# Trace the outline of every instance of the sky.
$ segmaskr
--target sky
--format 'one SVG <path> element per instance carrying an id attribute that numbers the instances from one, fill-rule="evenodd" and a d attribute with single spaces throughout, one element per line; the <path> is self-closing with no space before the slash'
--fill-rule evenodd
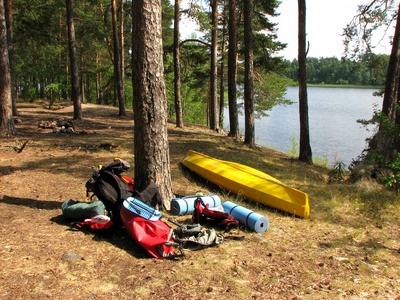
<path id="1" fill-rule="evenodd" d="M 358 5 L 368 3 L 370 0 L 306 0 L 306 25 L 307 39 L 310 44 L 308 57 L 333 57 L 342 58 L 344 51 L 343 38 L 343 30 L 357 13 Z M 279 41 L 287 44 L 287 48 L 279 53 L 278 55 L 290 60 L 297 58 L 298 46 L 297 47 L 298 25 L 298 0 L 283 0 L 277 11 L 281 15 L 272 21 L 279 24 L 277 33 Z M 183 18 L 180 24 L 181 34 L 182 38 L 189 38 L 196 28 L 195 23 Z M 390 44 L 388 39 L 381 42 L 382 46 L 378 46 L 374 52 L 378 54 L 382 53 L 386 54 L 390 54 L 391 49 Z M 393 35 L 395 29 L 391 28 L 388 35 Z M 180 5 L 184 8 L 186 0 Z"/>
<path id="2" fill-rule="evenodd" d="M 342 57 L 345 49 L 343 43 L 344 37 L 342 36 L 343 30 L 357 13 L 358 4 L 364 4 L 370 1 L 350 0 L 337 0 L 333 1 L 323 0 L 306 0 L 306 25 L 307 39 L 310 44 L 308 57 Z M 283 0 L 277 11 L 281 15 L 274 21 L 278 23 L 278 41 L 288 44 L 287 48 L 279 54 L 288 59 L 296 58 L 298 49 L 297 43 L 298 25 L 298 0 Z M 377 47 L 375 52 L 378 53 L 390 54 L 391 49 L 388 40 L 384 40 L 383 47 Z M 392 29 L 389 34 L 393 35 L 394 29 Z"/>

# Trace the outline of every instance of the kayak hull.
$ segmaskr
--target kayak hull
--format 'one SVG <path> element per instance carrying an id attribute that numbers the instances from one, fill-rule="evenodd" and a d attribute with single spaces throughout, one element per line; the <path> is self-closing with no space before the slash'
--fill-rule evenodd
<path id="1" fill-rule="evenodd" d="M 256 202 L 299 216 L 305 218 L 309 218 L 310 210 L 307 194 L 286 185 L 277 179 L 267 174 L 253 168 L 233 162 L 225 161 L 216 159 L 195 151 L 189 150 L 183 159 L 182 164 L 202 177 L 215 184 L 238 195 L 242 195 Z"/>

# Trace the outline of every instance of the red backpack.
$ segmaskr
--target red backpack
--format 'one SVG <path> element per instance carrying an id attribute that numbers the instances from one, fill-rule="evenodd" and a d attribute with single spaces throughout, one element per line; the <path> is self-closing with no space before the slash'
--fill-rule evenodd
<path id="1" fill-rule="evenodd" d="M 202 224 L 209 222 L 217 223 L 217 225 L 225 227 L 225 231 L 229 231 L 231 228 L 239 225 L 239 222 L 228 213 L 224 211 L 222 205 L 213 208 L 209 208 L 209 204 L 205 204 L 200 197 L 194 201 L 194 209 L 193 213 L 192 218 L 193 223 L 197 223 Z"/>

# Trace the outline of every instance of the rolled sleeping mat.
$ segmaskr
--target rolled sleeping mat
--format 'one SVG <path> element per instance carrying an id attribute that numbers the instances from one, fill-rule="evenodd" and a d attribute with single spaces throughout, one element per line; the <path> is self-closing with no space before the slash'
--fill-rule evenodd
<path id="1" fill-rule="evenodd" d="M 269 222 L 268 218 L 246 208 L 229 201 L 225 201 L 222 205 L 225 212 L 229 213 L 232 217 L 236 219 L 242 224 L 258 233 L 266 232 L 269 226 Z"/>
<path id="2" fill-rule="evenodd" d="M 209 195 L 195 195 L 187 196 L 180 198 L 176 198 L 172 199 L 171 204 L 171 211 L 170 211 L 172 215 L 182 215 L 189 214 L 193 213 L 194 209 L 194 203 L 196 199 L 201 198 L 204 203 L 205 204 L 209 204 L 209 208 L 216 207 L 220 205 L 221 205 L 221 201 L 220 197 L 216 195 L 211 194 Z"/>

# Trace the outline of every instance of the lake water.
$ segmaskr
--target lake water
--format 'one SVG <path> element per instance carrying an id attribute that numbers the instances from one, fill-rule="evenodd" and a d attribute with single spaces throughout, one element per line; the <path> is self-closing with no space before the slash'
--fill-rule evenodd
<path id="1" fill-rule="evenodd" d="M 338 161 L 343 161 L 347 166 L 361 154 L 366 145 L 365 139 L 373 135 L 373 127 L 369 127 L 370 131 L 357 122 L 358 119 L 371 119 L 374 109 L 374 103 L 381 110 L 382 98 L 373 96 L 374 89 L 336 88 L 308 87 L 309 122 L 310 130 L 310 139 L 313 158 L 322 158 L 326 157 L 331 165 Z M 288 87 L 285 97 L 297 103 L 287 106 L 276 106 L 269 112 L 269 116 L 255 120 L 255 135 L 256 143 L 265 146 L 284 152 L 289 152 L 293 146 L 293 136 L 299 143 L 299 120 L 298 87 Z M 239 117 L 240 132 L 244 134 L 244 117 L 242 113 Z M 229 130 L 228 110 L 225 111 L 224 129 Z"/>

